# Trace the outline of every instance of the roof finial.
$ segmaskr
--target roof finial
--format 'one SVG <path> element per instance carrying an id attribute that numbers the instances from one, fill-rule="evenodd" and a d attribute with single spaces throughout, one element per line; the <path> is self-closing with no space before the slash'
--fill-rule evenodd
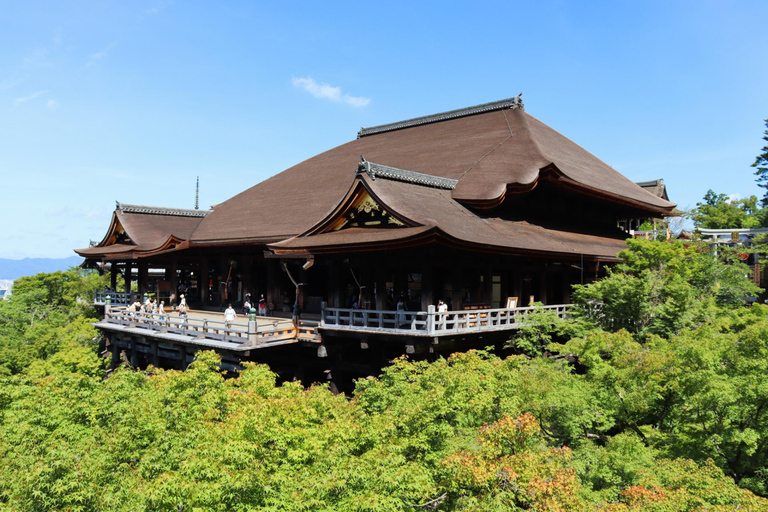
<path id="1" fill-rule="evenodd" d="M 199 175 L 197 176 L 196 187 L 195 206 L 195 210 L 199 210 Z"/>
<path id="2" fill-rule="evenodd" d="M 362 173 L 367 173 L 369 170 L 369 164 L 365 159 L 363 155 L 361 153 L 360 157 L 361 159 L 359 163 L 358 162 L 358 167 L 356 172 L 356 176 L 358 176 Z"/>

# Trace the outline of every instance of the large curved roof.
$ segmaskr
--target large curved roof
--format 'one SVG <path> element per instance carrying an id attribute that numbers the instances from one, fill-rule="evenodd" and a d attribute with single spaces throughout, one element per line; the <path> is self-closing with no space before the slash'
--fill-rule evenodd
<path id="1" fill-rule="evenodd" d="M 166 208 L 118 203 L 109 228 L 103 240 L 94 246 L 74 251 L 87 258 L 132 257 L 137 254 L 153 252 L 168 249 L 170 245 L 188 240 L 202 219 L 210 212 L 208 211 Z"/>
<path id="2" fill-rule="evenodd" d="M 618 229 L 612 234 L 592 234 L 576 233 L 548 227 L 525 221 L 512 221 L 494 217 L 481 217 L 451 198 L 451 189 L 415 183 L 392 177 L 371 178 L 371 172 L 359 174 L 346 197 L 353 198 L 363 187 L 384 210 L 396 214 L 407 221 L 404 227 L 352 228 L 337 231 L 329 230 L 327 221 L 320 221 L 317 227 L 302 235 L 269 245 L 274 252 L 302 252 L 313 253 L 361 250 L 376 246 L 382 248 L 389 246 L 416 245 L 434 240 L 441 240 L 444 244 L 502 253 L 547 255 L 563 257 L 584 255 L 592 259 L 615 260 L 618 252 L 626 248 L 624 237 Z M 337 218 L 344 209 L 344 200 L 327 219 Z"/>
<path id="3" fill-rule="evenodd" d="M 450 195 L 454 200 L 479 208 L 498 205 L 508 193 L 526 192 L 548 173 L 569 186 L 607 201 L 625 204 L 650 214 L 668 213 L 673 208 L 673 204 L 646 191 L 578 145 L 525 112 L 520 102 L 515 99 L 363 130 L 359 138 L 315 156 L 288 169 L 216 206 L 211 214 L 202 220 L 192 235 L 191 243 L 203 245 L 227 242 L 273 242 L 303 233 L 333 209 L 349 188 L 351 175 L 363 154 L 366 160 L 401 169 L 457 180 L 457 185 Z"/>

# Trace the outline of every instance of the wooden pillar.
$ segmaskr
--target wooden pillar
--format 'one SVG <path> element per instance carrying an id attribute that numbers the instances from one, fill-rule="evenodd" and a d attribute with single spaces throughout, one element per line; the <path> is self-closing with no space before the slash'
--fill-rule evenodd
<path id="1" fill-rule="evenodd" d="M 386 285 L 386 269 L 381 265 L 377 265 L 374 271 L 374 278 L 376 293 L 376 303 L 373 308 L 380 310 L 385 310 L 387 305 L 387 297 L 388 291 Z"/>
<path id="2" fill-rule="evenodd" d="M 266 297 L 268 304 L 273 304 L 275 310 L 279 310 L 283 307 L 282 298 L 280 294 L 280 274 L 283 270 L 279 268 L 279 260 L 275 259 L 266 259 L 267 267 L 266 286 L 267 290 Z"/>
<path id="3" fill-rule="evenodd" d="M 341 300 L 340 295 L 339 270 L 340 262 L 333 260 L 327 262 L 328 270 L 327 274 L 328 276 L 327 298 L 329 307 L 343 307 L 340 303 Z"/>
<path id="4" fill-rule="evenodd" d="M 538 291 L 537 292 L 536 301 L 544 304 L 548 304 L 547 289 L 547 280 L 548 276 L 546 270 L 547 269 L 541 269 L 539 273 Z"/>
<path id="5" fill-rule="evenodd" d="M 159 345 L 158 341 L 154 340 L 152 342 L 152 364 L 155 368 L 160 366 L 159 357 Z"/>
<path id="6" fill-rule="evenodd" d="M 171 294 L 176 296 L 176 304 L 180 300 L 178 296 L 178 278 L 177 276 L 178 260 L 177 256 L 174 256 L 171 264 L 170 265 L 170 270 Z"/>
<path id="7" fill-rule="evenodd" d="M 108 342 L 110 343 L 111 347 L 111 355 L 112 353 L 111 362 L 111 369 L 113 370 L 118 367 L 120 358 L 120 353 L 117 341 L 114 336 L 112 338 L 108 338 Z"/>
<path id="8" fill-rule="evenodd" d="M 180 345 L 179 347 L 179 351 L 181 359 L 181 370 L 186 370 L 187 366 L 187 353 L 186 346 L 184 345 Z"/>
<path id="9" fill-rule="evenodd" d="M 243 288 L 242 293 L 243 301 L 245 301 L 246 294 L 250 293 L 252 304 L 258 302 L 258 296 L 256 296 L 256 290 L 252 283 L 253 257 L 248 253 L 241 259 L 242 265 L 242 278 Z"/>
<path id="10" fill-rule="evenodd" d="M 490 264 L 486 262 L 482 265 L 483 270 L 482 277 L 482 298 L 481 302 L 489 304 L 492 302 L 492 272 Z"/>
<path id="11" fill-rule="evenodd" d="M 125 267 L 125 274 L 124 278 L 125 284 L 125 292 L 129 295 L 131 291 L 132 273 L 132 262 L 126 260 Z"/>
<path id="12" fill-rule="evenodd" d="M 147 292 L 148 292 L 148 264 L 142 261 L 138 263 L 138 293 L 140 296 Z"/>
<path id="13" fill-rule="evenodd" d="M 430 246 L 430 249 L 427 253 L 426 261 L 422 261 L 422 309 L 425 309 L 429 306 L 435 304 L 434 287 L 434 250 Z"/>
<path id="14" fill-rule="evenodd" d="M 116 289 L 117 267 L 116 263 L 112 262 L 110 266 L 110 286 L 111 290 L 117 291 Z"/>
<path id="15" fill-rule="evenodd" d="M 209 282 L 208 269 L 208 260 L 206 256 L 202 256 L 200 260 L 199 279 L 198 288 L 201 305 L 205 305 L 207 303 L 208 295 L 208 286 Z"/>
<path id="16" fill-rule="evenodd" d="M 135 368 L 137 365 L 137 346 L 136 348 L 137 343 L 135 338 L 131 338 L 130 345 L 130 365 Z"/>

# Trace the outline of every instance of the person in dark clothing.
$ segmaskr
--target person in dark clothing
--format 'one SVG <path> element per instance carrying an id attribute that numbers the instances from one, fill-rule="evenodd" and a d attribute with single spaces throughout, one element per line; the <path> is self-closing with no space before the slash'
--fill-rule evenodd
<path id="1" fill-rule="evenodd" d="M 299 303 L 298 294 L 297 295 L 295 302 L 293 306 L 293 311 L 292 320 L 295 328 L 298 332 L 299 327 L 301 312 L 301 308 Z"/>

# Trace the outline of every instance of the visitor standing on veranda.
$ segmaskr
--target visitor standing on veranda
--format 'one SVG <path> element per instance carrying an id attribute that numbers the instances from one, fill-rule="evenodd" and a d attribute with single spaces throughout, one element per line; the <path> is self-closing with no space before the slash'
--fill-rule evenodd
<path id="1" fill-rule="evenodd" d="M 231 328 L 231 325 L 234 321 L 237 316 L 236 313 L 231 304 L 229 304 L 227 309 L 225 310 L 224 315 L 225 325 L 226 323 L 227 328 Z"/>

